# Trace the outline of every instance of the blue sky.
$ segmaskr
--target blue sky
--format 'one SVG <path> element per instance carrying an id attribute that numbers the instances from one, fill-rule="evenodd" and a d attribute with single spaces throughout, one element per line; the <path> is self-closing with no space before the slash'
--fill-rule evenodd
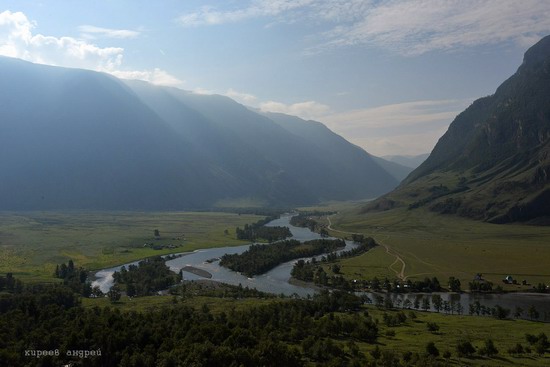
<path id="1" fill-rule="evenodd" d="M 320 0 L 146 1 L 3 1 L 0 10 L 0 54 L 40 63 L 104 71 L 123 78 L 136 78 L 202 93 L 224 94 L 244 104 L 268 111 L 283 112 L 323 122 L 333 130 L 373 154 L 418 154 L 430 151 L 455 116 L 475 99 L 493 93 L 497 86 L 516 70 L 526 49 L 545 35 L 550 34 L 550 2 L 546 0 L 463 0 L 459 1 L 431 0 L 394 1 Z"/>

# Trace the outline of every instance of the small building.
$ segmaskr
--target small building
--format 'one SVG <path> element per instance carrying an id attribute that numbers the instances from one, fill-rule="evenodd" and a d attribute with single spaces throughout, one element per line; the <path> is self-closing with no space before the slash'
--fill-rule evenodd
<path id="1" fill-rule="evenodd" d="M 515 281 L 511 275 L 507 275 L 509 276 L 506 276 L 503 280 L 504 283 L 509 284 L 514 284 L 515 282 Z"/>

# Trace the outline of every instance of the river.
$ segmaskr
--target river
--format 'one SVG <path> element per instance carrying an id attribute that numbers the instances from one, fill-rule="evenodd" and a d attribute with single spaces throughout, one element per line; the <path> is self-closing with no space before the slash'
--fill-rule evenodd
<path id="1" fill-rule="evenodd" d="M 219 260 L 209 261 L 213 259 L 218 259 L 225 254 L 240 254 L 249 248 L 250 244 L 240 246 L 205 249 L 183 254 L 179 257 L 166 262 L 172 271 L 177 272 L 186 267 L 192 267 L 206 271 L 212 275 L 211 280 L 246 287 L 255 288 L 261 291 L 277 294 L 305 296 L 315 294 L 315 289 L 308 286 L 293 285 L 289 283 L 292 268 L 297 259 L 281 264 L 264 274 L 249 278 L 219 265 Z M 292 226 L 289 222 L 292 215 L 284 215 L 277 219 L 270 222 L 265 226 L 288 226 L 292 234 L 291 238 L 302 242 L 322 238 L 319 234 L 304 228 Z M 95 274 L 96 279 L 91 286 L 99 286 L 103 292 L 107 292 L 113 284 L 113 273 L 120 270 L 123 265 L 101 270 Z M 184 280 L 205 279 L 198 275 L 184 271 Z M 336 252 L 349 250 L 358 246 L 350 241 L 346 241 L 346 247 Z M 137 264 L 138 261 L 124 265 Z M 317 255 L 318 259 L 324 255 Z M 312 258 L 303 258 L 307 260 Z"/>
<path id="2" fill-rule="evenodd" d="M 250 244 L 240 246 L 205 249 L 183 254 L 179 257 L 165 262 L 174 272 L 178 272 L 185 267 L 192 267 L 206 271 L 212 275 L 211 280 L 246 287 L 255 288 L 261 291 L 277 294 L 305 296 L 314 294 L 316 289 L 305 284 L 302 286 L 289 283 L 291 270 L 294 264 L 298 259 L 281 264 L 264 274 L 251 278 L 223 267 L 219 266 L 219 258 L 225 254 L 238 254 L 247 250 Z M 520 307 L 525 311 L 523 317 L 527 317 L 527 311 L 530 306 L 534 306 L 540 314 L 540 319 L 543 320 L 545 314 L 550 318 L 550 295 L 530 293 L 513 293 L 499 294 L 439 293 L 444 301 L 456 303 L 460 302 L 463 308 L 463 313 L 468 314 L 469 304 L 477 301 L 487 307 L 493 307 L 497 305 L 511 309 L 513 313 L 516 306 Z M 266 226 L 289 226 L 293 239 L 304 241 L 322 238 L 319 234 L 304 228 L 292 226 L 289 222 L 292 215 L 283 215 L 279 219 L 269 222 Z M 103 292 L 107 292 L 113 284 L 113 272 L 120 270 L 121 266 L 100 270 L 95 274 L 96 280 L 91 284 L 99 286 Z M 426 294 L 405 293 L 403 294 L 389 294 L 394 303 L 408 299 L 413 303 L 416 297 L 427 297 L 431 299 L 432 294 Z M 184 271 L 184 279 L 189 280 L 205 279 L 203 277 Z M 348 250 L 356 246 L 352 241 L 346 241 L 346 247 L 340 251 Z M 374 301 L 376 295 L 372 293 L 364 293 Z M 137 264 L 138 261 L 124 265 Z"/>

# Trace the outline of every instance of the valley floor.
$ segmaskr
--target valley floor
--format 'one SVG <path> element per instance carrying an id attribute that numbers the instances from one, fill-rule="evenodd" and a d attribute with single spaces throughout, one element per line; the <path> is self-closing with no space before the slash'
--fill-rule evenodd
<path id="1" fill-rule="evenodd" d="M 451 275 L 460 279 L 464 290 L 478 272 L 483 274 L 483 278 L 510 291 L 527 291 L 539 283 L 550 284 L 550 227 L 532 226 L 517 224 L 498 225 L 474 221 L 452 216 L 439 215 L 419 209 L 413 211 L 404 209 L 395 209 L 387 212 L 360 214 L 355 210 L 344 211 L 332 218 L 319 219 L 332 229 L 332 235 L 345 236 L 352 233 L 359 233 L 374 237 L 382 246 L 360 256 L 342 261 L 342 272 L 351 277 L 367 278 L 382 277 L 417 280 L 435 276 L 445 282 Z M 503 279 L 510 274 L 519 284 L 504 284 Z M 522 279 L 531 285 L 521 286 Z"/>

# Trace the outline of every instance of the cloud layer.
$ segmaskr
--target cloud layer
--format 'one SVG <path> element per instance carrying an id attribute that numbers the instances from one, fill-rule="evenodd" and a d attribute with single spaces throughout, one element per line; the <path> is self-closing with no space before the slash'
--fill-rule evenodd
<path id="1" fill-rule="evenodd" d="M 336 48 L 358 45 L 369 45 L 391 50 L 406 55 L 416 55 L 435 50 L 453 50 L 468 47 L 512 41 L 524 46 L 532 44 L 550 31 L 550 7 L 547 0 L 504 1 L 500 0 L 464 0 L 460 1 L 438 0 L 385 0 L 379 1 L 357 0 L 257 0 L 238 3 L 240 7 L 224 10 L 211 6 L 205 6 L 194 12 L 184 14 L 177 18 L 179 24 L 186 27 L 195 27 L 239 22 L 257 18 L 273 18 L 280 23 L 297 21 L 309 24 L 323 23 L 329 29 L 319 35 L 313 33 L 309 38 L 315 42 L 305 53 L 316 53 Z"/>
<path id="2" fill-rule="evenodd" d="M 78 30 L 83 33 L 86 38 L 94 38 L 97 36 L 112 38 L 122 39 L 129 38 L 134 38 L 140 35 L 140 32 L 131 30 L 117 29 L 112 29 L 99 27 L 88 25 L 83 25 L 78 27 Z"/>
<path id="3" fill-rule="evenodd" d="M 69 37 L 54 37 L 32 32 L 36 27 L 35 23 L 30 21 L 23 12 L 17 12 L 5 11 L 0 13 L 0 55 L 18 58 L 37 63 L 58 66 L 89 69 L 109 73 L 119 77 L 135 78 L 145 80 L 156 84 L 179 85 L 181 81 L 162 70 L 156 69 L 149 71 L 131 71 L 122 69 L 124 49 L 120 47 L 100 47 L 86 40 Z M 121 38 L 138 35 L 126 30 L 117 30 L 85 26 L 83 29 L 89 32 L 105 36 Z"/>
<path id="4" fill-rule="evenodd" d="M 451 121 L 472 101 L 469 100 L 426 100 L 388 105 L 373 108 L 357 110 L 325 116 L 322 120 L 330 128 L 352 142 L 364 148 L 371 153 L 376 155 L 399 154 L 422 154 L 433 148 L 438 139 L 446 130 Z"/>

